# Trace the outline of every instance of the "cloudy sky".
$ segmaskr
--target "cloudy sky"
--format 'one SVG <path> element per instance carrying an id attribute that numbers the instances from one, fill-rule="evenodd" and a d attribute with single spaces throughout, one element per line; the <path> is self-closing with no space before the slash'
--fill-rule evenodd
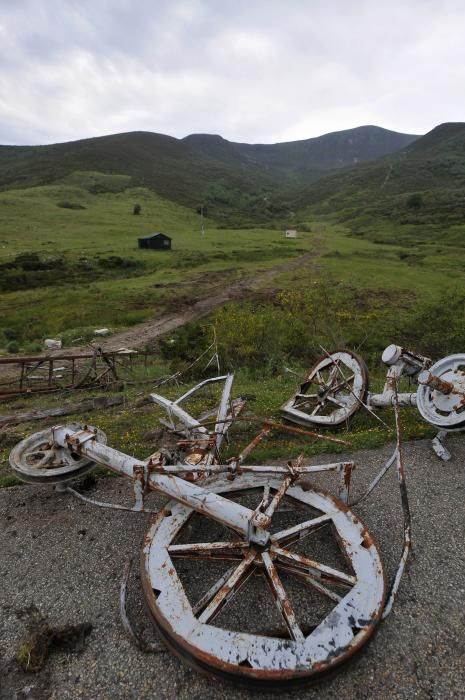
<path id="1" fill-rule="evenodd" d="M 41 144 L 133 130 L 155 131 L 181 137 L 195 132 L 218 133 L 231 140 L 264 143 L 299 139 L 369 123 L 409 133 L 423 133 L 443 121 L 465 121 L 465 1 L 457 0 L 137 0 L 0 0 L 0 144 Z"/>

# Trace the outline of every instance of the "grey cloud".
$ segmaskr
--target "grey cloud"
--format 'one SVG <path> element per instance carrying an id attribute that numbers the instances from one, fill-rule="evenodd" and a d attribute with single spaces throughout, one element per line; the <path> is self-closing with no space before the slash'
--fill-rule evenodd
<path id="1" fill-rule="evenodd" d="M 403 131 L 422 133 L 442 121 L 464 119 L 465 5 L 457 0 L 415 0 L 383 2 L 328 0 L 265 0 L 225 2 L 218 0 L 145 0 L 134 5 L 124 0 L 17 0 L 13 2 L 0 0 L 0 143 L 44 143 L 139 129 L 146 129 L 181 136 L 197 131 L 219 133 L 232 140 L 264 142 L 302 138 L 370 122 Z"/>

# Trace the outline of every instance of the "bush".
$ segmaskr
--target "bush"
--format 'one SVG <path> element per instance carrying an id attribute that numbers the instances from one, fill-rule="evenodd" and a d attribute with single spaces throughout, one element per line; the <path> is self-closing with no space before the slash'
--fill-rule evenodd
<path id="1" fill-rule="evenodd" d="M 78 203 L 74 203 L 66 201 L 62 201 L 57 203 L 57 206 L 61 208 L 69 209 L 74 210 L 85 210 L 86 208 L 85 206 Z"/>
<path id="2" fill-rule="evenodd" d="M 419 193 L 415 193 L 411 195 L 407 199 L 406 203 L 406 207 L 409 208 L 420 208 L 423 202 L 423 198 L 421 194 Z"/>
<path id="3" fill-rule="evenodd" d="M 19 353 L 20 349 L 20 345 L 17 341 L 13 340 L 8 343 L 6 347 L 7 352 L 13 354 Z"/>
<path id="4" fill-rule="evenodd" d="M 17 340 L 19 336 L 19 333 L 17 329 L 9 328 L 8 327 L 3 329 L 3 334 L 6 340 Z"/>

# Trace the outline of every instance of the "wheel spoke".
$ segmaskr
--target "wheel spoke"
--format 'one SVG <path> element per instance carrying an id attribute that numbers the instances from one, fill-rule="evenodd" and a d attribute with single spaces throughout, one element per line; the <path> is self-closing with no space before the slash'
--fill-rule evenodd
<path id="1" fill-rule="evenodd" d="M 339 406 L 339 407 L 346 408 L 347 408 L 348 404 L 341 400 L 336 398 L 329 395 L 326 397 L 328 401 Z"/>
<path id="2" fill-rule="evenodd" d="M 204 609 L 211 601 L 226 582 L 232 575 L 234 573 L 235 567 L 233 566 L 226 571 L 210 588 L 197 602 L 192 608 L 193 612 L 196 616 L 204 610 Z"/>
<path id="3" fill-rule="evenodd" d="M 306 557 L 276 546 L 272 546 L 272 551 L 286 562 L 290 562 L 294 567 L 302 569 L 304 573 L 307 572 L 316 577 L 323 580 L 328 583 L 339 584 L 350 586 L 356 585 L 356 577 L 342 572 L 333 568 L 315 561 Z"/>
<path id="4" fill-rule="evenodd" d="M 250 550 L 239 565 L 227 579 L 201 614 L 198 619 L 202 623 L 208 623 L 229 603 L 240 588 L 248 579 L 253 572 L 252 565 L 256 555 L 255 550 Z"/>
<path id="5" fill-rule="evenodd" d="M 315 589 L 335 602 L 339 602 L 343 598 L 328 588 L 318 581 L 310 574 L 305 572 L 300 569 L 284 563 L 278 560 L 277 567 L 298 577 L 306 585 Z"/>
<path id="6" fill-rule="evenodd" d="M 324 515 L 314 518 L 273 534 L 271 538 L 273 543 L 278 543 L 278 545 L 288 545 L 302 539 L 321 526 L 332 520 L 332 513 L 326 513 Z"/>
<path id="7" fill-rule="evenodd" d="M 319 402 L 311 413 L 312 416 L 316 415 L 316 414 L 319 410 L 321 408 L 321 404 Z"/>
<path id="8" fill-rule="evenodd" d="M 277 570 L 267 552 L 263 552 L 261 557 L 264 564 L 267 577 L 276 605 L 283 617 L 293 640 L 302 642 L 305 638 L 298 624 L 293 608 L 279 577 Z"/>
<path id="9" fill-rule="evenodd" d="M 351 390 L 349 385 L 349 381 L 350 382 L 355 379 L 355 374 L 351 374 L 348 378 L 341 381 L 336 386 L 332 387 L 332 392 L 336 392 L 343 387 L 348 387 L 350 391 Z"/>
<path id="10" fill-rule="evenodd" d="M 168 551 L 171 557 L 176 558 L 205 559 L 231 559 L 233 560 L 242 559 L 242 550 L 249 548 L 249 543 L 242 541 L 234 542 L 200 543 L 179 544 L 169 546 Z"/>

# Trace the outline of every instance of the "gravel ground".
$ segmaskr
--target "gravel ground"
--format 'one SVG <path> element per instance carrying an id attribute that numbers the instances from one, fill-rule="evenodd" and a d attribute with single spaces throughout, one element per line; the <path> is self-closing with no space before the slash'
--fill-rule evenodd
<path id="1" fill-rule="evenodd" d="M 0 491 L 0 520 L 2 531 L 0 550 L 0 697 L 6 699 L 79 699 L 176 698 L 192 700 L 203 698 L 249 698 L 252 692 L 201 675 L 182 664 L 172 653 L 144 654 L 126 639 L 119 618 L 119 585 L 124 564 L 131 556 L 136 558 L 149 516 L 96 508 L 42 486 L 21 486 Z M 465 698 L 465 439 L 461 436 L 448 442 L 454 459 L 445 465 L 432 454 L 427 440 L 405 445 L 405 460 L 413 523 L 414 555 L 402 583 L 392 615 L 380 625 L 378 632 L 365 648 L 336 674 L 312 686 L 279 695 L 284 698 L 343 698 L 436 699 Z M 81 653 L 58 651 L 50 655 L 40 673 L 22 673 L 13 657 L 26 634 L 26 622 L 33 605 L 55 626 L 91 622 L 94 627 Z M 379 543 L 388 578 L 395 572 L 402 541 L 399 494 L 394 473 L 390 473 L 368 502 L 355 509 Z M 351 455 L 358 465 L 354 475 L 355 492 L 361 492 L 390 453 L 391 447 Z M 129 614 L 146 640 L 157 641 L 156 633 L 144 611 L 136 566 L 130 579 Z M 130 496 L 130 486 L 119 478 L 99 480 L 88 494 L 101 500 L 122 502 Z M 239 610 L 245 620 L 261 611 Z M 313 459 L 313 463 L 333 461 L 331 455 Z M 271 697 L 270 692 L 260 692 L 259 697 Z M 161 501 L 151 496 L 154 507 Z"/>

